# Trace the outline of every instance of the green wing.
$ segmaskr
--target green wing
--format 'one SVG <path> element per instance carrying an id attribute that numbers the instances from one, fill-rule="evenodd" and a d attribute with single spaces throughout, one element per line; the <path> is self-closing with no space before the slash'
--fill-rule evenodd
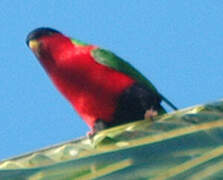
<path id="1" fill-rule="evenodd" d="M 127 62 L 122 59 L 111 52 L 110 51 L 98 48 L 94 50 L 93 49 L 92 54 L 95 60 L 99 63 L 107 66 L 120 72 L 122 72 L 125 74 L 126 74 L 136 80 L 136 81 L 144 84 L 156 93 L 158 93 L 157 89 L 153 86 L 153 84 L 146 79 L 143 75 Z"/>
<path id="2" fill-rule="evenodd" d="M 123 73 L 128 75 L 134 79 L 138 82 L 139 82 L 146 85 L 146 86 L 152 90 L 153 90 L 154 93 L 159 94 L 157 90 L 149 80 L 148 80 L 139 72 L 132 66 L 130 64 L 119 57 L 117 56 L 113 53 L 107 50 L 99 48 L 92 50 L 92 55 L 96 61 L 100 64 L 102 64 Z M 76 39 L 71 39 L 72 43 L 76 44 L 74 45 L 84 46 L 88 46 L 88 44 Z"/>
<path id="3" fill-rule="evenodd" d="M 136 80 L 136 81 L 145 85 L 155 93 L 161 97 L 169 106 L 176 110 L 177 108 L 169 101 L 157 91 L 157 90 L 150 81 L 143 76 L 143 75 L 127 62 L 122 59 L 111 52 L 110 51 L 98 48 L 92 51 L 92 55 L 97 62 L 101 64 L 105 65 L 120 72 L 122 72 L 125 74 L 126 74 Z"/>

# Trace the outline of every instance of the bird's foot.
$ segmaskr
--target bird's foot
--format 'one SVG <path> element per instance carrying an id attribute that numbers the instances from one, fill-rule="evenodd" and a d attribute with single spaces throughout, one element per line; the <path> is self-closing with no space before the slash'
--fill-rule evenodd
<path id="1" fill-rule="evenodd" d="M 152 120 L 153 118 L 154 117 L 158 115 L 158 112 L 152 108 L 148 110 L 147 110 L 144 115 L 144 119 L 148 119 Z"/>
<path id="2" fill-rule="evenodd" d="M 86 136 L 89 138 L 95 137 L 93 136 L 97 133 L 96 132 L 95 130 L 92 130 L 88 132 L 87 131 Z"/>
<path id="3" fill-rule="evenodd" d="M 92 138 L 96 133 L 105 129 L 108 128 L 107 125 L 107 123 L 101 119 L 97 119 L 99 120 L 96 120 L 94 125 L 90 132 L 87 132 L 87 137 Z"/>

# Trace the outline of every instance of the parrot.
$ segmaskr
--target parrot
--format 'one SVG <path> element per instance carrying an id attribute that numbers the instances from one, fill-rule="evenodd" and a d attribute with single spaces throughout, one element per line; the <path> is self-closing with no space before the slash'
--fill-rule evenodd
<path id="1" fill-rule="evenodd" d="M 77 39 L 71 38 L 52 28 L 46 27 L 41 27 L 35 29 L 29 33 L 26 39 L 26 43 L 37 58 L 56 87 L 70 103 L 80 116 L 87 124 L 93 134 L 105 129 L 124 124 L 164 114 L 167 112 L 161 104 L 162 100 L 174 110 L 178 109 L 166 98 L 160 93 L 158 91 L 152 83 L 129 63 L 110 51 L 91 44 L 85 43 Z"/>

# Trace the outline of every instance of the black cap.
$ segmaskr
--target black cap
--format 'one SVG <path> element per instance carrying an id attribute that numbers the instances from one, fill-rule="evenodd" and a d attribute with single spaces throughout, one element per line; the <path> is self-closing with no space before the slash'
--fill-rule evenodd
<path id="1" fill-rule="evenodd" d="M 26 43 L 29 47 L 29 41 L 32 40 L 37 39 L 41 37 L 46 35 L 47 36 L 52 35 L 56 33 L 60 33 L 60 32 L 51 28 L 45 27 L 40 27 L 42 28 L 38 28 L 29 33 L 26 39 Z"/>

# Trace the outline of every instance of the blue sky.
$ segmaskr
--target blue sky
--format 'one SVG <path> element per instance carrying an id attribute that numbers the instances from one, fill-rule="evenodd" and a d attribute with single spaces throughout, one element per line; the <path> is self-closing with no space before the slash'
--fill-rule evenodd
<path id="1" fill-rule="evenodd" d="M 0 22 L 1 26 L 0 31 L 1 42 L 0 47 L 0 73 L 0 113 L 1 117 L 0 144 L 0 159 L 7 158 L 85 135 L 88 130 L 87 126 L 79 117 L 69 104 L 55 88 L 34 56 L 26 46 L 25 39 L 28 33 L 35 28 L 45 26 L 54 28 L 70 36 L 111 50 L 128 61 L 152 81 L 159 91 L 180 108 L 214 101 L 222 98 L 223 36 L 223 4 L 216 0 L 210 1 L 204 0 L 190 1 L 129 0 L 115 1 L 91 0 L 74 0 L 60 1 L 44 0 L 28 1 L 24 3 L 18 0 L 13 1 L 1 0 Z"/>

